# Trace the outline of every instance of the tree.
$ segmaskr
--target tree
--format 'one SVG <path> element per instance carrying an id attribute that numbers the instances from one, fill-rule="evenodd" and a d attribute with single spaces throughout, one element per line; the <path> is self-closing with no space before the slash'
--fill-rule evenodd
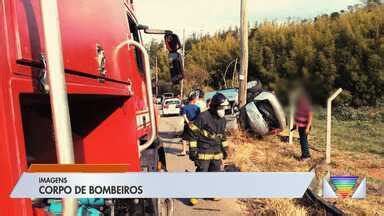
<path id="1" fill-rule="evenodd" d="M 384 5 L 377 1 L 366 1 L 362 4 L 349 7 L 349 10 L 342 13 L 337 12 L 318 16 L 312 21 L 288 21 L 284 23 L 268 22 L 256 23 L 250 28 L 249 41 L 249 80 L 259 79 L 267 89 L 271 89 L 284 98 L 290 90 L 289 85 L 298 79 L 304 82 L 317 103 L 324 104 L 326 99 L 334 89 L 341 87 L 347 92 L 348 100 L 344 100 L 355 106 L 375 105 L 379 99 L 384 97 Z M 213 35 L 194 36 L 186 41 L 186 91 L 196 87 L 205 87 L 217 89 L 223 87 L 223 76 L 229 63 L 239 57 L 239 47 L 238 28 L 219 32 Z M 153 57 L 157 55 L 160 71 L 160 79 L 169 84 L 169 74 L 167 54 L 163 49 L 163 43 L 150 43 L 151 62 L 155 63 Z M 227 73 L 226 80 L 232 79 L 233 74 Z"/>

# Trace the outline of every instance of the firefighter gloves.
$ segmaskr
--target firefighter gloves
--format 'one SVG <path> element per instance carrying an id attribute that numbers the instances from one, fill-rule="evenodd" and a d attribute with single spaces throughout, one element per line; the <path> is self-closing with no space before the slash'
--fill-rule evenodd
<path id="1" fill-rule="evenodd" d="M 189 157 L 191 161 L 195 161 L 197 158 L 197 151 L 189 151 Z"/>

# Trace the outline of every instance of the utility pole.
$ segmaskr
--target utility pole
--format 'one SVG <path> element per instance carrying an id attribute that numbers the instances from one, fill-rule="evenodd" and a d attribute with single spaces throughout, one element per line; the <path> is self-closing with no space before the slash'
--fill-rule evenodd
<path id="1" fill-rule="evenodd" d="M 158 75 L 158 70 L 157 59 L 157 55 L 155 58 L 155 94 L 157 98 L 159 91 L 158 93 L 159 88 Z"/>
<path id="2" fill-rule="evenodd" d="M 241 9 L 240 32 L 241 44 L 240 63 L 239 84 L 240 84 L 239 89 L 239 103 L 241 109 L 246 103 L 247 87 L 248 65 L 248 28 L 247 7 L 247 0 L 241 0 Z"/>
<path id="3" fill-rule="evenodd" d="M 183 62 L 182 60 L 183 67 L 184 69 L 185 63 L 185 29 L 183 29 L 183 35 L 182 50 L 182 54 Z M 184 77 L 181 81 L 180 86 L 180 96 L 181 98 L 179 99 L 183 100 L 184 97 L 183 96 L 184 81 Z"/>

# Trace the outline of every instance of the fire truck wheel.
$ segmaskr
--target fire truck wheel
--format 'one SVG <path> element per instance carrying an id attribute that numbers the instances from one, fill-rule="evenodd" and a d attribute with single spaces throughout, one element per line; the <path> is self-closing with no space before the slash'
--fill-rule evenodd
<path id="1" fill-rule="evenodd" d="M 164 199 L 154 199 L 155 207 L 156 205 L 155 212 L 156 210 L 155 215 L 158 216 L 173 216 L 173 211 L 174 209 L 173 204 L 173 200 L 168 198 Z"/>

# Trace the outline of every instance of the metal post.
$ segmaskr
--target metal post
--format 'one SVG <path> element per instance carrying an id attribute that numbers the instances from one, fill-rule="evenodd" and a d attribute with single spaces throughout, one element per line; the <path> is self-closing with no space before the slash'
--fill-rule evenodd
<path id="1" fill-rule="evenodd" d="M 247 86 L 248 64 L 248 29 L 247 8 L 247 0 L 241 0 L 241 23 L 240 27 L 241 49 L 240 70 L 239 79 L 240 83 L 239 92 L 239 102 L 240 108 L 244 106 L 246 103 Z"/>
<path id="2" fill-rule="evenodd" d="M 332 106 L 332 102 L 342 91 L 342 89 L 340 88 L 330 96 L 327 101 L 327 122 L 326 141 L 326 162 L 328 165 L 331 161 L 331 116 Z"/>
<path id="3" fill-rule="evenodd" d="M 183 101 L 183 93 L 184 83 L 184 79 L 182 79 L 180 83 L 180 100 Z"/>
<path id="4" fill-rule="evenodd" d="M 183 60 L 184 60 L 185 54 L 185 29 L 183 29 L 183 37 L 182 52 Z M 184 61 L 183 62 L 183 67 L 184 65 Z"/>
<path id="5" fill-rule="evenodd" d="M 182 50 L 182 54 L 183 62 L 182 60 L 183 67 L 184 69 L 185 63 L 185 29 L 183 29 L 183 39 Z M 180 86 L 180 99 L 183 100 L 183 95 L 184 81 L 184 77 L 181 81 Z"/>
<path id="6" fill-rule="evenodd" d="M 41 0 L 41 9 L 45 42 L 45 46 L 47 54 L 48 78 L 50 99 L 55 137 L 56 151 L 58 163 L 63 164 L 75 164 L 74 155 L 70 119 L 68 101 L 66 89 L 65 77 L 63 61 L 60 26 L 57 2 L 56 0 Z M 77 199 L 64 199 L 64 204 L 63 215 L 67 216 L 76 215 L 77 209 Z"/>
<path id="7" fill-rule="evenodd" d="M 235 79 L 237 79 L 235 77 L 237 64 L 238 58 L 235 59 L 235 64 L 233 69 L 232 80 L 232 86 L 230 87 L 234 88 L 236 85 Z"/>
<path id="8" fill-rule="evenodd" d="M 155 89 L 156 93 L 155 91 L 156 98 L 158 95 L 159 86 L 158 77 L 158 66 L 157 61 L 157 57 L 156 55 L 155 62 Z"/>
<path id="9" fill-rule="evenodd" d="M 236 59 L 231 61 L 227 66 L 224 73 L 223 78 L 224 84 L 224 88 L 227 88 L 226 77 L 227 72 L 229 68 L 234 62 L 237 62 L 237 57 Z M 235 64 L 234 68 L 235 66 L 236 68 L 236 63 Z M 235 72 L 235 69 L 234 70 Z"/>

